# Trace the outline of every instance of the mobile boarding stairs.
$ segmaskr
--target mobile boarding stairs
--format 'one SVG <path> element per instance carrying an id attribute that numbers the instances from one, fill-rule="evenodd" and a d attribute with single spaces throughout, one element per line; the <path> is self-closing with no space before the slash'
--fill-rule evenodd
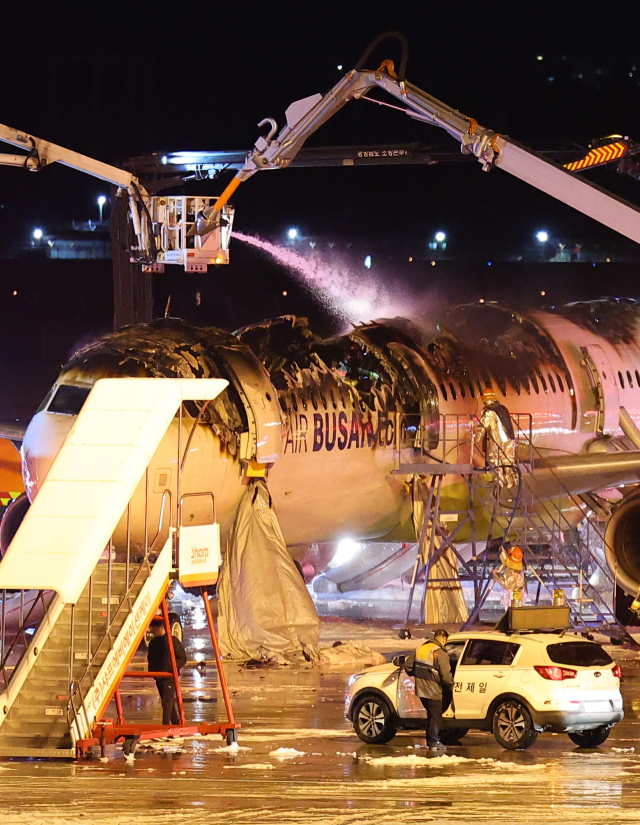
<path id="1" fill-rule="evenodd" d="M 1 614 L 0 665 L 0 756 L 77 758 L 93 748 L 130 738 L 147 738 L 186 733 L 219 733 L 234 742 L 237 727 L 230 704 L 206 587 L 216 582 L 220 556 L 213 495 L 205 492 L 213 508 L 211 525 L 180 527 L 185 496 L 173 503 L 171 491 L 164 491 L 158 527 L 146 526 L 144 546 L 131 547 L 131 499 L 140 482 L 145 481 L 145 507 L 149 499 L 149 463 L 177 414 L 181 431 L 183 400 L 213 400 L 228 383 L 219 379 L 103 379 L 96 383 L 0 565 Z M 171 579 L 178 577 L 190 584 L 201 584 L 226 710 L 226 720 L 194 726 L 185 723 L 165 596 Z M 122 677 L 174 677 L 181 721 L 179 727 L 125 723 L 118 687 Z M 151 620 L 160 608 L 166 621 L 173 673 L 130 672 L 128 668 Z M 188 568 L 189 530 L 197 530 L 198 548 L 210 541 L 212 564 L 196 575 Z M 124 513 L 127 520 L 127 552 L 115 551 L 112 536 Z M 103 718 L 112 698 L 116 704 L 117 720 Z M 9 604 L 17 605 L 17 617 L 10 618 Z M 180 536 L 185 547 L 184 562 L 180 557 Z"/>
<path id="2" fill-rule="evenodd" d="M 422 588 L 419 610 L 419 624 L 438 622 L 438 617 L 427 616 L 427 590 L 433 588 L 460 587 L 461 580 L 472 584 L 473 603 L 465 629 L 478 621 L 497 580 L 493 574 L 501 572 L 498 548 L 518 545 L 524 552 L 527 604 L 553 604 L 560 600 L 569 605 L 571 626 L 579 632 L 599 632 L 619 641 L 635 643 L 616 616 L 616 582 L 604 555 L 604 524 L 590 496 L 573 495 L 552 471 L 554 493 L 542 497 L 536 494 L 533 465 L 543 457 L 533 442 L 531 414 L 511 415 L 515 434 L 515 459 L 506 457 L 499 444 L 483 453 L 473 437 L 479 421 L 474 416 L 440 415 L 437 453 L 424 448 L 427 441 L 425 424 L 417 428 L 408 415 L 406 424 L 398 428 L 395 472 L 404 475 L 409 473 L 423 480 L 421 488 L 425 514 L 418 543 L 401 637 L 409 635 L 409 626 L 416 590 Z M 446 553 L 460 577 L 444 578 L 438 571 L 437 561 Z M 456 479 L 467 491 L 453 499 L 446 486 Z M 488 461 L 488 453 L 498 454 L 498 460 Z"/>

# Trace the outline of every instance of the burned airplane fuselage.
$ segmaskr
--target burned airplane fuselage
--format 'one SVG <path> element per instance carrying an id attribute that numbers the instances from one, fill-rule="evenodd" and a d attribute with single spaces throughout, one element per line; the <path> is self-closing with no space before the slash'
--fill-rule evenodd
<path id="1" fill-rule="evenodd" d="M 292 547 L 349 536 L 407 541 L 414 538 L 409 476 L 394 473 L 398 448 L 418 432 L 421 452 L 448 460 L 440 435 L 443 415 L 450 421 L 468 420 L 481 410 L 481 390 L 491 386 L 512 414 L 530 415 L 534 443 L 540 455 L 556 461 L 559 457 L 635 449 L 619 428 L 620 406 L 640 425 L 640 383 L 639 310 L 633 302 L 605 301 L 546 311 L 519 313 L 493 305 L 466 305 L 444 313 L 432 329 L 400 318 L 361 326 L 344 335 L 321 341 L 304 321 L 290 316 L 243 328 L 234 335 L 212 328 L 197 328 L 172 318 L 121 330 L 80 349 L 71 358 L 27 430 L 24 445 L 25 484 L 32 500 L 94 381 L 106 376 L 221 377 L 229 380 L 229 389 L 203 410 L 191 401 L 185 405 L 181 443 L 189 447 L 182 463 L 181 492 L 214 492 L 218 519 L 224 536 L 233 520 L 248 472 L 267 472 L 267 481 L 287 543 Z M 177 419 L 153 460 L 148 481 L 152 494 L 151 521 L 156 520 L 163 490 L 175 490 L 177 474 L 176 446 L 179 423 Z M 573 493 L 635 483 L 639 478 L 626 467 L 590 485 L 588 468 L 571 489 Z M 625 588 L 630 590 L 640 578 L 640 542 L 637 552 L 627 543 Z M 451 496 L 461 495 L 461 479 L 453 474 L 447 481 Z M 196 509 L 189 518 L 201 518 Z"/>

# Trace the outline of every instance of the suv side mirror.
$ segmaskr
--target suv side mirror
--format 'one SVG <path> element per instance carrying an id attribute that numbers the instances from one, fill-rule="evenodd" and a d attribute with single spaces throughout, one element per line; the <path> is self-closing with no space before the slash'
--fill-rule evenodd
<path id="1" fill-rule="evenodd" d="M 404 655 L 398 655 L 398 656 L 393 657 L 392 662 L 395 666 L 400 668 L 404 667 L 405 659 L 406 661 L 406 656 Z"/>

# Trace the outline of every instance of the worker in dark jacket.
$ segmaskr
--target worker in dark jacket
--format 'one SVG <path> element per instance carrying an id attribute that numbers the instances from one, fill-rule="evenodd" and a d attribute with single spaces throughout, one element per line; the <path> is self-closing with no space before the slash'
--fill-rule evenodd
<path id="1" fill-rule="evenodd" d="M 452 692 L 453 682 L 449 657 L 444 648 L 449 634 L 443 629 L 436 629 L 432 640 L 427 641 L 406 658 L 404 667 L 408 674 L 415 677 L 416 687 L 416 694 L 421 701 L 427 714 L 426 734 L 429 750 L 435 752 L 443 752 L 447 749 L 440 741 L 439 736 L 442 722 L 443 700 L 443 687 Z"/>
<path id="2" fill-rule="evenodd" d="M 163 618 L 154 618 L 150 625 L 150 631 L 153 636 L 148 646 L 148 672 L 161 672 L 172 673 L 172 664 Z M 163 711 L 162 725 L 180 724 L 180 717 L 178 711 L 176 699 L 176 688 L 173 678 L 156 678 L 156 685 L 161 698 Z M 181 642 L 176 636 L 172 636 L 178 675 L 186 663 L 187 659 L 185 650 Z"/>

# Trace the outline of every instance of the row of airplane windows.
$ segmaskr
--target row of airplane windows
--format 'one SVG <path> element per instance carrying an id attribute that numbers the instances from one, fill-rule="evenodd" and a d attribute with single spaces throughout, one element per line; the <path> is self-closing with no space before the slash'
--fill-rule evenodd
<path id="1" fill-rule="evenodd" d="M 441 394 L 446 402 L 450 396 L 454 401 L 459 398 L 465 399 L 468 392 L 472 398 L 476 398 L 476 387 L 478 398 L 486 388 L 493 388 L 493 382 L 497 385 L 502 395 L 506 397 L 508 393 L 506 380 L 496 378 L 494 382 L 486 375 L 484 383 L 479 380 L 474 382 L 470 380 L 466 382 L 459 381 L 455 383 L 452 381 L 448 382 L 448 391 L 444 381 L 439 384 Z M 547 393 L 565 392 L 565 383 L 559 374 L 548 373 L 546 379 L 540 370 L 535 372 L 520 380 L 512 378 L 510 382 L 516 394 L 520 395 L 523 388 L 530 395 L 532 390 L 538 395 L 541 391 Z M 567 389 L 571 392 L 568 376 L 566 376 Z"/>
<path id="2" fill-rule="evenodd" d="M 531 374 L 520 382 L 513 378 L 511 382 L 517 396 L 521 394 L 521 384 L 527 393 L 531 395 L 531 386 L 536 394 L 540 394 L 540 385 L 545 393 L 565 392 L 565 383 L 559 374 L 547 373 L 547 378 L 538 370 L 535 374 Z M 492 388 L 492 381 L 487 376 L 484 385 L 481 381 L 477 380 L 474 387 L 474 382 L 470 380 L 466 382 L 448 382 L 448 391 L 445 382 L 440 381 L 439 386 L 443 399 L 447 402 L 449 395 L 454 402 L 458 397 L 465 399 L 468 391 L 472 398 L 476 398 L 476 386 L 479 398 L 485 388 Z M 624 390 L 626 385 L 629 389 L 634 389 L 634 380 L 630 370 L 626 370 L 626 384 L 622 370 L 617 373 L 619 386 Z M 503 396 L 508 396 L 507 386 L 504 380 L 497 379 L 495 382 Z M 640 390 L 640 373 L 634 369 L 636 387 Z M 571 380 L 569 376 L 565 375 L 568 393 L 572 394 Z"/>
<path id="3" fill-rule="evenodd" d="M 532 390 L 538 395 L 541 391 L 547 393 L 566 392 L 573 393 L 570 376 L 566 375 L 564 381 L 560 374 L 548 372 L 546 378 L 539 370 L 520 380 L 512 379 L 511 383 L 516 394 L 520 396 L 522 387 L 530 395 Z M 484 383 L 479 380 L 474 381 L 440 382 L 439 387 L 442 398 L 446 401 L 450 398 L 454 401 L 467 398 L 467 394 L 472 398 L 480 397 L 485 388 L 491 388 L 496 383 L 502 395 L 506 397 L 508 393 L 506 381 L 497 378 L 494 383 L 486 375 Z M 327 399 L 322 392 L 318 392 L 318 400 L 314 395 L 313 391 L 308 391 L 309 399 L 313 408 L 316 410 L 321 406 L 328 409 Z M 626 370 L 626 382 L 622 371 L 617 371 L 618 381 L 621 388 L 634 388 L 634 379 L 630 370 Z M 304 392 L 287 393 L 290 397 L 291 406 L 298 411 L 298 398 L 306 411 L 307 404 Z M 334 393 L 330 389 L 329 393 L 334 410 L 338 406 Z M 634 369 L 636 387 L 640 390 L 640 373 Z M 287 406 L 284 396 L 280 395 L 280 402 L 285 413 Z M 346 408 L 345 400 L 340 391 L 339 397 L 342 407 Z"/>

